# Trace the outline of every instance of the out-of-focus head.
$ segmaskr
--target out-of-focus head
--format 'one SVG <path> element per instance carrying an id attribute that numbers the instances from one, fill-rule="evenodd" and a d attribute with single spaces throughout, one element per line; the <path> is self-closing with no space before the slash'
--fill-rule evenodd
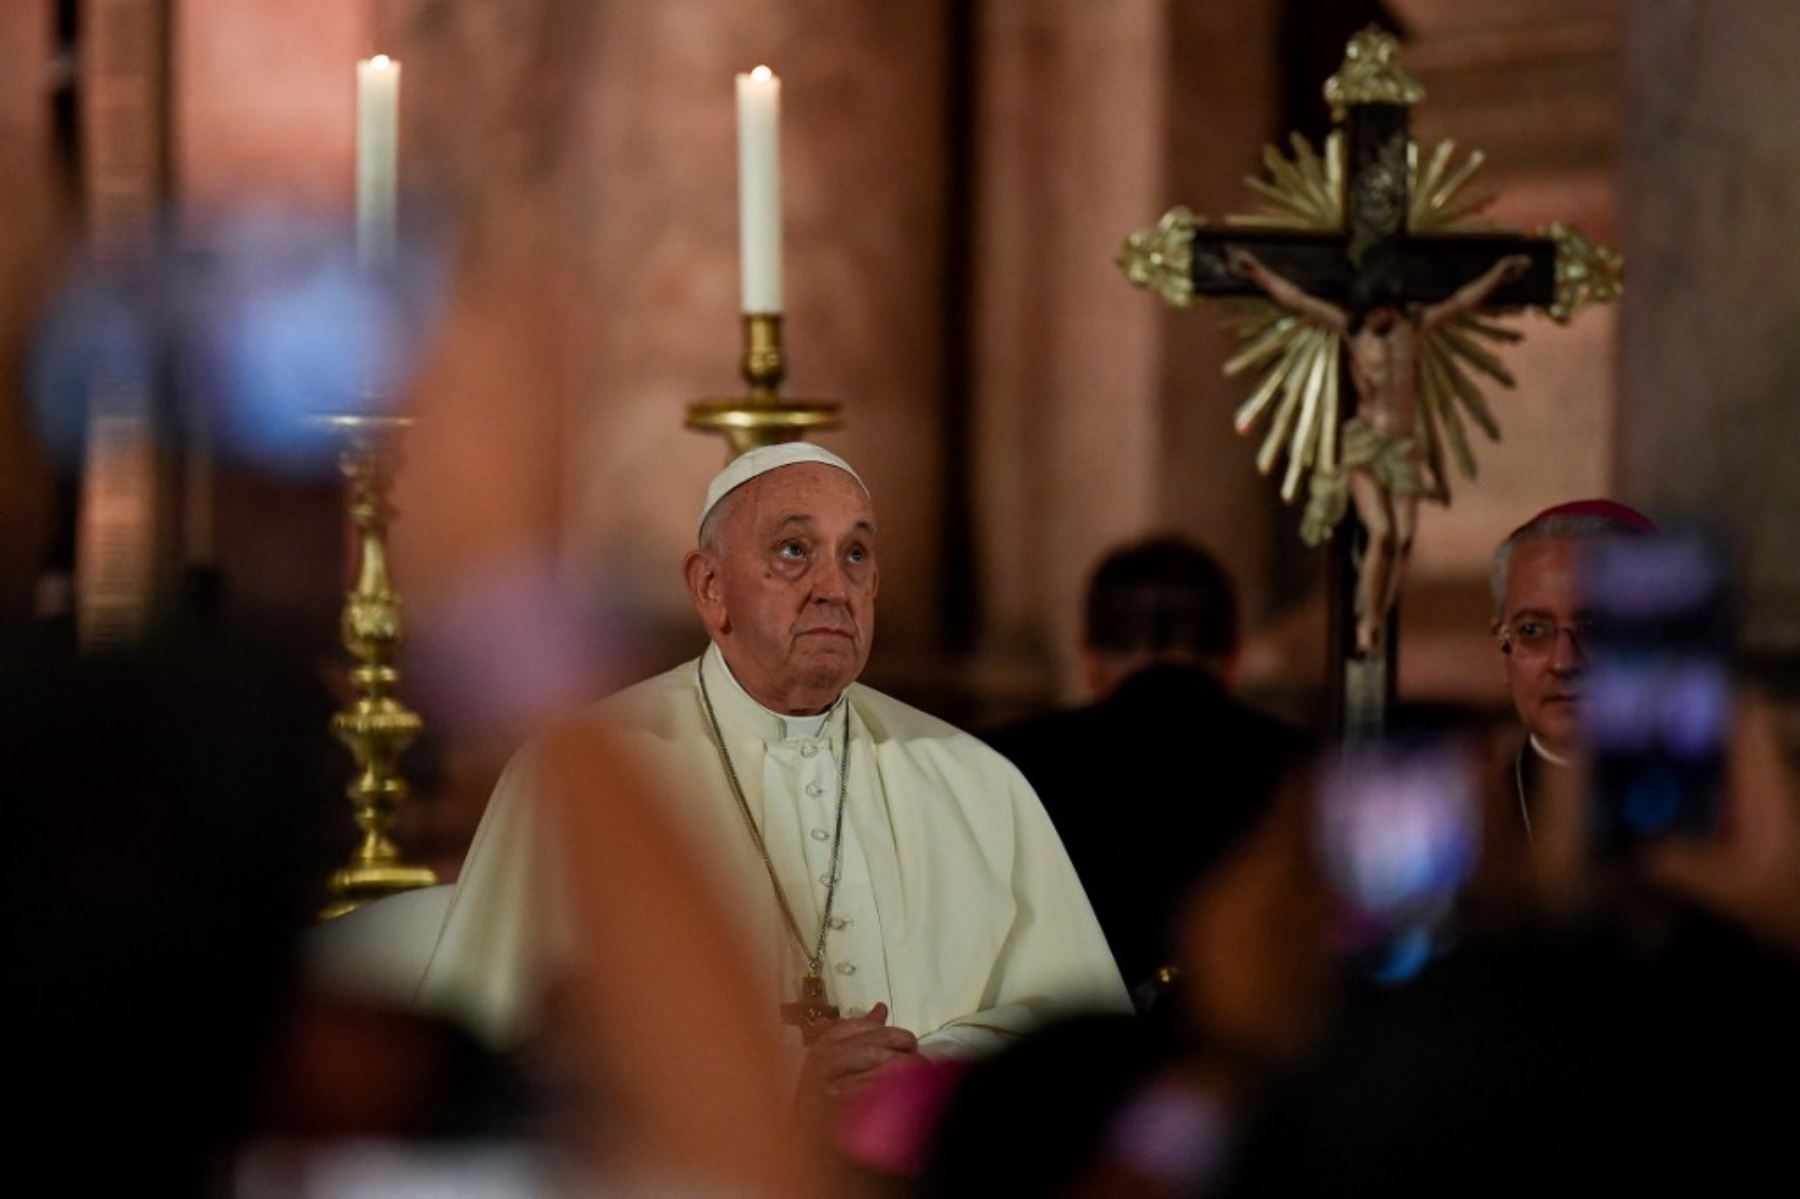
<path id="1" fill-rule="evenodd" d="M 869 493 L 848 462 L 806 442 L 756 449 L 734 460 L 713 482 L 701 514 L 697 548 L 686 557 L 683 571 L 697 611 L 738 682 L 762 705 L 789 715 L 826 710 L 865 667 L 872 643 L 879 574 L 876 559 L 876 528 Z"/>
<path id="2" fill-rule="evenodd" d="M 26 1178 L 52 1167 L 78 1193 L 112 1193 L 126 1179 L 155 1178 L 170 1193 L 200 1193 L 251 1126 L 255 1098 L 296 983 L 299 938 L 323 903 L 328 872 L 352 847 L 349 825 L 319 799 L 341 783 L 341 752 L 326 733 L 332 700 L 299 655 L 240 638 L 192 639 L 169 639 L 87 658 L 38 635 L 0 638 L 0 724 L 9 731 L 8 766 L 18 794 L 40 798 L 8 812 L 8 833 L 29 850 L 0 877 L 0 934 L 11 979 L 0 991 L 0 1018 L 8 1028 L 31 1030 L 0 1046 L 0 1075 L 33 1097 L 13 1126 L 11 1170 Z M 105 1152 L 94 1153 L 98 1129 L 106 1129 Z"/>
<path id="3" fill-rule="evenodd" d="M 1528 731 L 1552 752 L 1569 753 L 1579 742 L 1583 682 L 1589 665 L 1584 632 L 1591 629 L 1592 614 L 1581 585 L 1583 546 L 1601 537 L 1642 535 L 1656 530 L 1646 515 L 1617 502 L 1598 499 L 1562 504 L 1543 511 L 1514 531 L 1495 551 L 1492 570 L 1493 630 L 1498 638 L 1508 687 L 1521 719 Z"/>
<path id="4" fill-rule="evenodd" d="M 1234 663 L 1238 644 L 1238 615 L 1233 585 L 1220 564 L 1206 551 L 1179 537 L 1161 537 L 1128 545 L 1109 554 L 1096 569 L 1088 587 L 1082 646 L 1085 673 L 1090 692 L 1102 698 L 1133 673 L 1152 665 L 1177 663 L 1200 666 L 1227 679 Z"/>
<path id="5" fill-rule="evenodd" d="M 1339 970 L 1328 940 L 1336 908 L 1315 848 L 1315 818 L 1309 780 L 1297 773 L 1226 858 L 1187 894 L 1173 928 L 1175 961 L 1180 970 L 1185 1020 L 1207 1040 L 1269 1067 L 1286 1067 L 1305 1057 L 1328 1030 L 1337 998 Z"/>

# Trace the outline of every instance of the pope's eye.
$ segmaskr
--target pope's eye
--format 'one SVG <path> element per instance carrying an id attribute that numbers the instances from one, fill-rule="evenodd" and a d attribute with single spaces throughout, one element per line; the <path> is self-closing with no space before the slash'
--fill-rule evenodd
<path id="1" fill-rule="evenodd" d="M 778 555 L 791 561 L 799 561 L 805 557 L 805 549 L 798 541 L 789 541 L 781 544 L 778 548 Z"/>
<path id="2" fill-rule="evenodd" d="M 1530 621 L 1520 622 L 1515 631 L 1520 639 L 1526 641 L 1533 641 L 1541 639 L 1545 635 L 1546 629 L 1542 622 Z"/>
<path id="3" fill-rule="evenodd" d="M 849 561 L 853 563 L 861 563 L 866 561 L 869 556 L 867 549 L 859 545 L 853 546 L 847 551 L 846 556 Z"/>

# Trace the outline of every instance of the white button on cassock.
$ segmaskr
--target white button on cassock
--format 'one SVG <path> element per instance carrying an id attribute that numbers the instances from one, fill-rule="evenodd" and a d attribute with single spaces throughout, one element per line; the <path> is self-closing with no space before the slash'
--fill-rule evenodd
<path id="1" fill-rule="evenodd" d="M 822 796 L 824 792 L 823 787 L 816 783 L 809 783 L 806 787 L 806 793 L 810 796 L 816 798 Z"/>
<path id="2" fill-rule="evenodd" d="M 811 835 L 813 839 L 821 842 L 830 840 L 830 834 L 828 830 L 817 827 L 811 830 Z"/>
<path id="3" fill-rule="evenodd" d="M 818 747 L 811 744 L 805 744 L 800 747 L 800 752 L 803 758 L 810 758 L 816 755 L 818 751 Z"/>
<path id="4" fill-rule="evenodd" d="M 851 962 L 841 962 L 836 965 L 836 969 L 839 974 L 845 976 L 855 975 L 857 967 Z"/>

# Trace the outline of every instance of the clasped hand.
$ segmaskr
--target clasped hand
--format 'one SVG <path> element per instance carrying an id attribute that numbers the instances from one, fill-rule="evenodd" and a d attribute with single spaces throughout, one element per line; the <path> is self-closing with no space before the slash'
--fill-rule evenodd
<path id="1" fill-rule="evenodd" d="M 876 1005 L 865 1016 L 827 1021 L 826 1026 L 806 1052 L 796 1092 L 796 1105 L 817 1112 L 836 1107 L 870 1082 L 882 1070 L 919 1052 L 916 1035 L 904 1029 L 888 1026 L 889 1008 L 884 1002 Z"/>

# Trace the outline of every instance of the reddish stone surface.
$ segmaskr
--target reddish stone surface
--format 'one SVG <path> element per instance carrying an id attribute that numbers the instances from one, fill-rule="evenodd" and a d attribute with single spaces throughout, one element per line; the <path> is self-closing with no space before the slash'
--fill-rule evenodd
<path id="1" fill-rule="evenodd" d="M 31 589 L 40 566 L 49 518 L 49 479 L 25 411 L 21 389 L 28 342 L 39 305 L 58 265 L 67 223 L 52 174 L 48 93 L 52 29 L 50 0 L 20 0 L 0 7 L 0 174 L 7 182 L 4 220 L 0 220 L 0 618 L 23 618 L 31 609 Z"/>
<path id="2" fill-rule="evenodd" d="M 1632 271 L 1626 297 L 1617 467 L 1623 495 L 1657 515 L 1704 522 L 1732 537 L 1742 568 L 1746 645 L 1782 664 L 1790 695 L 1800 655 L 1800 411 L 1794 388 L 1800 373 L 1800 243 L 1794 236 L 1795 213 L 1800 210 L 1800 131 L 1792 117 L 1800 100 L 1800 8 L 1773 0 L 1752 0 L 1726 8 L 1684 1 L 1643 8 L 1627 39 L 1624 240 Z M 1790 727 L 1790 746 L 1800 746 L 1799 712 Z"/>
<path id="3" fill-rule="evenodd" d="M 175 175 L 182 217 L 189 227 L 203 226 L 211 218 L 255 201 L 347 217 L 353 203 L 355 60 L 377 52 L 371 21 L 372 0 L 341 0 L 299 4 L 278 0 L 185 0 L 174 6 L 172 115 Z"/>

